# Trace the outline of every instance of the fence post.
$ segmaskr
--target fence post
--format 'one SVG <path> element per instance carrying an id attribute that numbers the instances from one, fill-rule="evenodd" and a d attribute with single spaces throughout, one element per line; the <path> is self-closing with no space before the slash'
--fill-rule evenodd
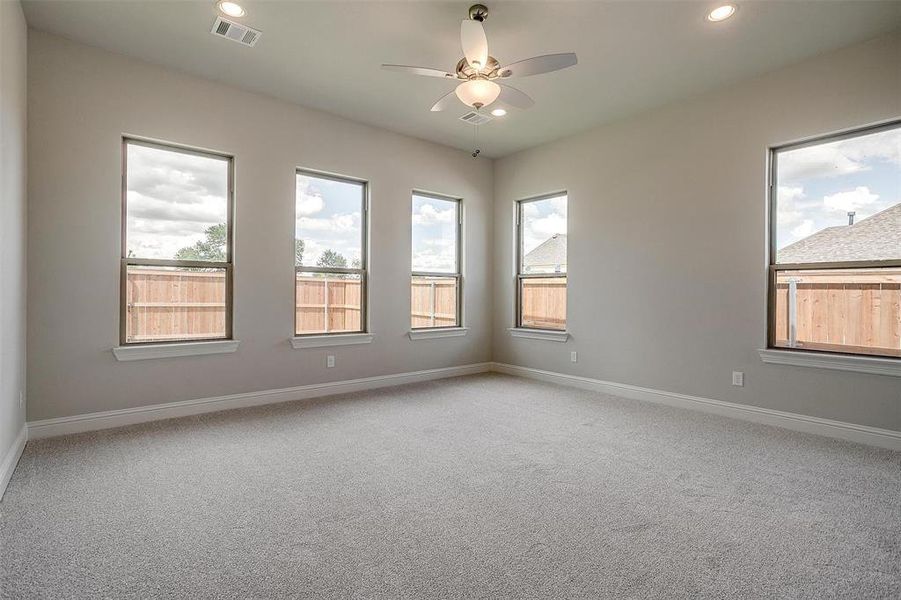
<path id="1" fill-rule="evenodd" d="M 797 346 L 797 283 L 803 280 L 793 277 L 788 279 L 788 324 L 789 328 L 788 335 L 788 346 L 793 348 Z"/>
<path id="2" fill-rule="evenodd" d="M 327 276 L 324 280 L 324 329 L 327 334 L 329 331 L 329 296 L 328 279 Z"/>
<path id="3" fill-rule="evenodd" d="M 436 286 L 434 281 L 430 281 L 430 301 L 431 305 L 430 312 L 431 326 L 435 328 L 436 322 L 435 314 L 437 301 L 436 296 Z"/>

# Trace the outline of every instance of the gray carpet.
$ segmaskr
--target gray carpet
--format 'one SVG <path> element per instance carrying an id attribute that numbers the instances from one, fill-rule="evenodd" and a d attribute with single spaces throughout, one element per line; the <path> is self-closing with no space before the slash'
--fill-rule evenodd
<path id="1" fill-rule="evenodd" d="M 453 379 L 311 401 L 220 413 L 29 443 L 0 508 L 0 596 L 15 598 L 901 598 L 901 454 L 680 410 L 494 374 Z"/>

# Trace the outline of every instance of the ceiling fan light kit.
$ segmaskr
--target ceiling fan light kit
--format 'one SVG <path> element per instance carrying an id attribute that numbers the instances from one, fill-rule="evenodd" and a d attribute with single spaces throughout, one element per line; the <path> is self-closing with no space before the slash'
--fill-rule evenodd
<path id="1" fill-rule="evenodd" d="M 473 107 L 479 109 L 494 102 L 501 93 L 501 89 L 499 85 L 494 82 L 484 78 L 468 80 L 458 85 L 455 90 L 456 96 L 465 104 Z"/>
<path id="2" fill-rule="evenodd" d="M 504 66 L 489 54 L 488 43 L 483 24 L 489 13 L 486 5 L 476 4 L 469 8 L 468 17 L 461 22 L 461 46 L 464 57 L 458 61 L 453 73 L 431 68 L 388 64 L 383 64 L 382 68 L 418 75 L 453 79 L 459 82 L 455 90 L 442 97 L 430 108 L 434 112 L 443 111 L 453 105 L 454 98 L 477 110 L 497 102 L 501 111 L 506 115 L 506 108 L 528 109 L 535 103 L 527 94 L 508 85 L 497 83 L 497 80 L 541 74 L 563 69 L 576 64 L 578 59 L 574 53 L 553 54 L 535 57 Z"/>

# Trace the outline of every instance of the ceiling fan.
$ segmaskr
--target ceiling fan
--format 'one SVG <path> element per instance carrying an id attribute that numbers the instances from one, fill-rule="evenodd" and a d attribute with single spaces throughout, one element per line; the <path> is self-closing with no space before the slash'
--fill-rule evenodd
<path id="1" fill-rule="evenodd" d="M 533 99 L 523 92 L 500 81 L 512 78 L 523 77 L 556 71 L 575 65 L 577 61 L 576 53 L 563 53 L 538 56 L 502 66 L 494 57 L 489 55 L 487 38 L 482 24 L 488 15 L 488 8 L 480 3 L 469 8 L 469 19 L 464 19 L 461 24 L 461 44 L 464 57 L 457 64 L 453 73 L 431 68 L 389 64 L 383 64 L 382 69 L 405 72 L 416 75 L 445 78 L 459 82 L 455 89 L 438 100 L 431 108 L 432 112 L 448 109 L 458 99 L 465 104 L 478 110 L 496 102 L 500 105 L 523 109 L 531 107 L 534 103 Z"/>

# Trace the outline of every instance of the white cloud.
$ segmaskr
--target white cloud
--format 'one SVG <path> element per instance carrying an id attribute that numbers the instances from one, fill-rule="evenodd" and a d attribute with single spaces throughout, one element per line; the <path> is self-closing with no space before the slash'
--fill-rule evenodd
<path id="1" fill-rule="evenodd" d="M 324 202 L 321 193 L 312 186 L 308 178 L 302 177 L 296 177 L 296 217 L 309 216 L 321 212 L 324 207 Z"/>
<path id="2" fill-rule="evenodd" d="M 413 269 L 417 271 L 446 272 L 453 272 L 456 258 L 455 253 L 454 241 L 451 239 L 432 239 L 430 240 L 423 240 L 421 244 L 415 251 L 413 255 Z"/>
<path id="3" fill-rule="evenodd" d="M 560 196 L 523 204 L 523 250 L 526 254 L 554 235 L 567 233 L 567 196 Z"/>
<path id="4" fill-rule="evenodd" d="M 798 186 L 779 186 L 777 192 L 777 201 L 778 223 L 782 226 L 790 226 L 798 223 L 802 220 L 804 213 L 803 209 L 799 204 L 806 196 L 802 187 Z"/>
<path id="5" fill-rule="evenodd" d="M 559 196 L 550 199 L 550 203 L 552 208 L 554 212 L 560 215 L 565 219 L 567 217 L 568 203 L 568 196 Z"/>
<path id="6" fill-rule="evenodd" d="M 329 232 L 348 232 L 360 229 L 360 213 L 352 213 L 350 214 L 335 214 L 325 218 L 319 218 L 303 216 L 298 219 L 298 226 L 301 233 L 326 231 Z"/>
<path id="7" fill-rule="evenodd" d="M 531 232 L 545 237 L 549 237 L 555 234 L 566 233 L 567 225 L 566 217 L 557 213 L 553 213 L 543 218 L 533 219 L 528 221 L 528 225 Z"/>
<path id="8" fill-rule="evenodd" d="M 455 215 L 455 207 L 450 207 L 443 210 L 435 208 L 432 204 L 426 203 L 418 205 L 418 210 L 413 214 L 412 219 L 413 223 L 419 225 L 430 225 L 438 223 L 450 223 L 454 221 Z"/>
<path id="9" fill-rule="evenodd" d="M 814 222 L 810 219 L 804 219 L 802 222 L 791 230 L 791 235 L 794 241 L 810 236 L 815 230 Z"/>
<path id="10" fill-rule="evenodd" d="M 864 186 L 859 186 L 852 190 L 828 195 L 823 198 L 823 204 L 827 211 L 840 212 L 857 211 L 862 209 L 873 208 L 877 203 L 880 195 L 871 193 L 868 187 Z"/>
<path id="11" fill-rule="evenodd" d="M 897 165 L 901 165 L 901 129 L 897 129 L 849 139 L 838 143 L 843 153 L 853 160 L 862 161 L 877 159 L 891 162 Z"/>
<path id="12" fill-rule="evenodd" d="M 778 174 L 780 182 L 793 182 L 814 177 L 831 177 L 845 175 L 866 169 L 865 165 L 848 155 L 836 144 L 829 144 L 816 146 L 785 152 L 779 155 Z"/>
<path id="13" fill-rule="evenodd" d="M 361 213 L 334 214 L 328 217 L 318 217 L 302 216 L 297 219 L 296 235 L 304 241 L 303 264 L 311 267 L 316 264 L 324 251 L 330 249 L 344 256 L 350 262 L 360 258 L 361 230 Z"/>
<path id="14" fill-rule="evenodd" d="M 139 145 L 129 145 L 127 157 L 127 233 L 128 249 L 134 256 L 142 258 L 173 258 L 177 251 L 205 238 L 204 231 L 210 226 L 227 222 L 227 199 L 228 163 L 220 159 L 177 152 Z"/>
<path id="15" fill-rule="evenodd" d="M 869 161 L 887 161 L 901 166 L 901 129 L 887 131 L 830 143 L 806 147 L 784 152 L 779 155 L 778 174 L 780 182 L 789 183 L 809 178 L 820 177 L 835 177 L 870 170 Z"/>
<path id="16" fill-rule="evenodd" d="M 780 185 L 778 188 L 778 200 L 780 204 L 785 203 L 792 203 L 805 197 L 804 189 L 800 186 L 784 186 Z"/>

